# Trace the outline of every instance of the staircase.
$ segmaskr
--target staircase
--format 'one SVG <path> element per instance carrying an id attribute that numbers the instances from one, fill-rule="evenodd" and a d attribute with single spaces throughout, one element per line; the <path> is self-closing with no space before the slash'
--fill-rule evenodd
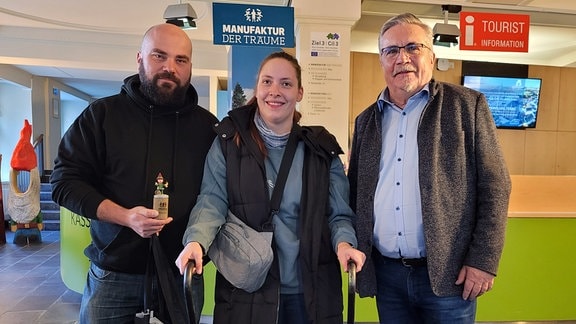
<path id="1" fill-rule="evenodd" d="M 40 205 L 43 221 L 43 229 L 49 231 L 60 231 L 60 206 L 52 200 L 51 194 L 52 195 L 50 183 L 42 181 L 40 188 Z"/>

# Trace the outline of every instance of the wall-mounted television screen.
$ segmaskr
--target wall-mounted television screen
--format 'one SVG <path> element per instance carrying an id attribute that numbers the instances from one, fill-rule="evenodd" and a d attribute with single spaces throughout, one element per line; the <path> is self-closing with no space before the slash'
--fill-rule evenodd
<path id="1" fill-rule="evenodd" d="M 497 128 L 535 128 L 538 110 L 541 85 L 541 79 L 535 78 L 502 77 L 482 76 L 472 76 L 467 75 L 463 77 L 463 86 L 482 92 L 486 98 L 494 119 Z"/>

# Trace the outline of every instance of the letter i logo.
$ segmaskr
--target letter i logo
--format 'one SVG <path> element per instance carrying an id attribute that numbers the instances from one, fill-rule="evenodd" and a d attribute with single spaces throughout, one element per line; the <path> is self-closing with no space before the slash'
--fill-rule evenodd
<path id="1" fill-rule="evenodd" d="M 465 45 L 468 46 L 473 46 L 474 44 L 474 25 L 473 25 L 475 18 L 471 15 L 465 17 L 465 23 L 466 21 L 465 30 Z"/>

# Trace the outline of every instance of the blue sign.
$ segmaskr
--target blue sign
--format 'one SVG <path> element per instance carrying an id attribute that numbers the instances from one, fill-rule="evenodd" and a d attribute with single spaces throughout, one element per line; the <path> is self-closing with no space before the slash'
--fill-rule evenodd
<path id="1" fill-rule="evenodd" d="M 213 26 L 214 44 L 227 45 L 279 47 L 291 48 L 295 46 L 294 29 L 294 9 L 290 7 L 233 4 L 213 3 Z"/>

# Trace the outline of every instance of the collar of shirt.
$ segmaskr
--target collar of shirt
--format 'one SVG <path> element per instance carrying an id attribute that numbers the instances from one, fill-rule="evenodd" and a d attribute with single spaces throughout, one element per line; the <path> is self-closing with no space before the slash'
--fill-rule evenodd
<path id="1" fill-rule="evenodd" d="M 416 105 L 422 101 L 427 101 L 429 98 L 429 84 L 426 84 L 423 88 L 412 96 L 410 98 L 407 103 L 406 107 L 413 106 L 412 102 L 417 104 Z M 390 107 L 398 107 L 389 99 L 389 91 L 386 87 L 381 93 L 378 98 L 377 103 L 379 111 L 383 112 L 385 104 Z"/>

